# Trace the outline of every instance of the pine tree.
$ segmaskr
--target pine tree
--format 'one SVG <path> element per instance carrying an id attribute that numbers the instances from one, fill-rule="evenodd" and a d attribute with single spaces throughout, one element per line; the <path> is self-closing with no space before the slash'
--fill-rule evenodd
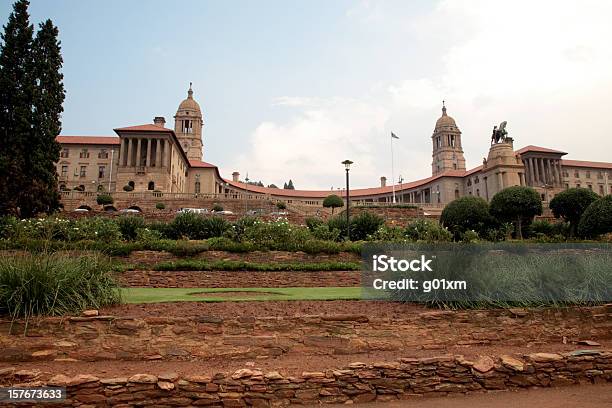
<path id="1" fill-rule="evenodd" d="M 26 161 L 32 128 L 32 104 L 34 93 L 34 80 L 32 74 L 32 57 L 33 27 L 29 22 L 28 6 L 29 2 L 25 0 L 20 0 L 15 3 L 4 30 L 0 47 L 0 214 L 19 214 L 20 199 L 23 191 L 30 185 L 26 172 L 28 163 Z"/>
<path id="2" fill-rule="evenodd" d="M 287 185 L 287 189 L 289 189 L 294 190 L 295 188 L 293 183 L 291 179 L 290 179 Z"/>

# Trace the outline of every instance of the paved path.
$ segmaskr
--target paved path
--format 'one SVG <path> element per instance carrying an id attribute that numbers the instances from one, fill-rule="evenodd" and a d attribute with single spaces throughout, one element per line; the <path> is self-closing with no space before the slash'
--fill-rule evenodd
<path id="1" fill-rule="evenodd" d="M 601 408 L 612 407 L 612 384 L 602 384 L 600 385 L 587 385 L 552 388 L 511 391 L 438 398 L 419 398 L 394 402 L 360 404 L 354 406 L 357 408 L 492 408 L 524 408 L 528 407 L 545 408 Z M 345 404 L 334 405 L 347 407 Z"/>

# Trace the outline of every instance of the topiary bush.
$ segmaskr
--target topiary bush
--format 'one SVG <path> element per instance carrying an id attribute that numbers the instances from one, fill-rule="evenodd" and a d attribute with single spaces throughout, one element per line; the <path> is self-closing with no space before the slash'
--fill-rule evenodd
<path id="1" fill-rule="evenodd" d="M 598 199 L 599 197 L 596 193 L 586 188 L 571 188 L 557 194 L 550 202 L 549 206 L 556 218 L 562 218 L 570 224 L 570 237 L 575 235 L 578 224 L 583 213 L 590 204 Z"/>
<path id="2" fill-rule="evenodd" d="M 485 200 L 479 197 L 469 196 L 465 196 L 455 200 L 446 205 L 442 212 L 440 220 L 440 224 L 453 233 L 455 240 L 460 240 L 465 232 L 469 230 L 474 231 L 478 234 L 483 234 L 492 223 L 492 219 L 489 213 L 489 205 Z"/>
<path id="3" fill-rule="evenodd" d="M 276 203 L 276 206 L 278 210 L 284 210 L 288 207 L 287 206 L 284 202 L 280 202 L 280 201 Z"/>
<path id="4" fill-rule="evenodd" d="M 160 210 L 164 210 L 166 207 L 166 205 L 162 202 L 158 202 L 157 204 L 156 202 L 156 206 L 155 204 L 156 209 Z"/>
<path id="5" fill-rule="evenodd" d="M 214 204 L 212 208 L 212 211 L 217 212 L 224 211 L 223 205 L 222 207 L 220 204 Z"/>
<path id="6" fill-rule="evenodd" d="M 327 196 L 322 203 L 323 207 L 328 208 L 332 208 L 332 215 L 334 212 L 335 208 L 343 207 L 344 206 L 344 202 L 340 196 L 333 194 L 328 196 Z"/>
<path id="7" fill-rule="evenodd" d="M 98 205 L 110 205 L 114 203 L 114 201 L 113 197 L 109 194 L 100 194 L 96 196 L 96 201 Z"/>
<path id="8" fill-rule="evenodd" d="M 124 185 L 123 188 L 124 191 L 129 192 L 133 191 L 134 189 L 134 187 L 130 185 Z"/>
<path id="9" fill-rule="evenodd" d="M 491 215 L 496 218 L 498 222 L 512 222 L 515 228 L 517 238 L 522 239 L 523 235 L 522 231 L 524 225 L 528 226 L 536 215 L 541 215 L 543 210 L 540 196 L 533 188 L 521 186 L 513 186 L 502 190 L 493 196 L 489 206 Z"/>
<path id="10" fill-rule="evenodd" d="M 612 195 L 607 195 L 591 203 L 584 212 L 578 226 L 578 234 L 583 237 L 592 238 L 605 234 L 612 233 Z"/>

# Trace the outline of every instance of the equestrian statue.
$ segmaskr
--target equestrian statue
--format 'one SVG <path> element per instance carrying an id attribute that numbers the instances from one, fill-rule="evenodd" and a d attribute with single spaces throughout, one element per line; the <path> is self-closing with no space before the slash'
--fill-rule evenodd
<path id="1" fill-rule="evenodd" d="M 491 144 L 495 144 L 499 143 L 506 142 L 507 137 L 508 133 L 505 128 L 506 128 L 507 123 L 508 122 L 504 121 L 500 123 L 499 128 L 498 126 L 494 126 L 493 131 L 491 138 Z"/>

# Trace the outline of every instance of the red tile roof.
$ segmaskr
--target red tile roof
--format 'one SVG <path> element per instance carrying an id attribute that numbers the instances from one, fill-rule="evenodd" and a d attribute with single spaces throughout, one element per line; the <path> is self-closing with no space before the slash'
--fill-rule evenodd
<path id="1" fill-rule="evenodd" d="M 247 189 L 252 192 L 277 196 L 293 197 L 300 198 L 324 198 L 331 194 L 342 194 L 342 190 L 299 190 L 277 189 L 252 185 L 247 186 L 242 182 L 235 182 L 231 180 L 223 179 L 230 185 L 243 190 Z M 431 182 L 443 177 L 464 177 L 467 172 L 462 170 L 449 170 L 439 175 L 412 182 L 395 185 L 395 192 L 413 189 Z M 351 197 L 363 197 L 391 193 L 393 190 L 393 186 L 356 189 L 351 189 Z M 470 171 L 473 172 L 481 168 L 477 168 Z"/>
<path id="2" fill-rule="evenodd" d="M 173 132 L 173 130 L 160 126 L 153 124 L 146 124 L 142 125 L 132 126 L 120 128 L 113 129 L 116 131 L 129 131 L 152 132 Z"/>
<path id="3" fill-rule="evenodd" d="M 214 165 L 209 163 L 197 160 L 189 160 L 189 163 L 190 167 L 199 168 L 216 168 L 218 167 Z"/>
<path id="4" fill-rule="evenodd" d="M 110 145 L 120 145 L 120 138 L 115 136 L 78 136 L 60 135 L 56 137 L 56 141 L 61 144 L 87 144 Z"/>
<path id="5" fill-rule="evenodd" d="M 520 154 L 522 154 L 528 152 L 532 152 L 551 153 L 561 154 L 564 155 L 568 153 L 562 151 L 541 147 L 532 145 L 528 145 L 516 151 L 515 153 Z"/>
<path id="6" fill-rule="evenodd" d="M 608 162 L 596 162 L 590 161 L 570 160 L 561 160 L 562 166 L 583 167 L 595 168 L 606 169 L 612 169 L 612 163 Z"/>

